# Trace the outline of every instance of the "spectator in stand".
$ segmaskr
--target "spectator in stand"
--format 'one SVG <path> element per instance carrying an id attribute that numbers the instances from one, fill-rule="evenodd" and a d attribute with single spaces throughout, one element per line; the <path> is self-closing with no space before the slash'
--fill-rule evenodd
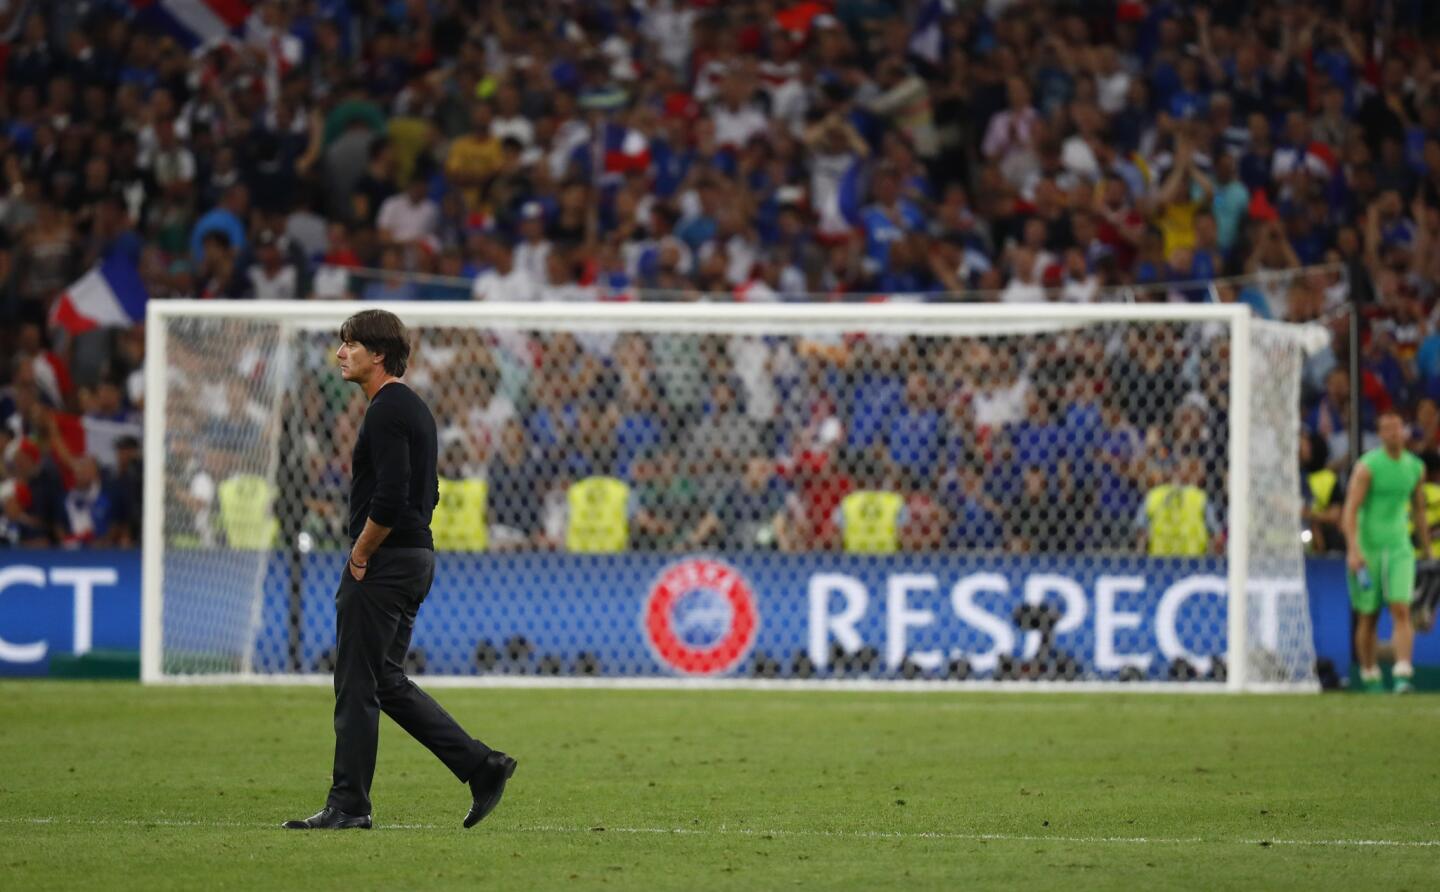
<path id="1" fill-rule="evenodd" d="M 926 223 L 924 215 L 914 203 L 902 197 L 898 171 L 893 168 L 883 167 L 876 171 L 872 185 L 873 203 L 862 212 L 861 218 L 865 233 L 865 250 L 867 258 L 878 271 L 891 272 L 890 251 L 894 242 L 904 239 L 907 233 L 923 229 Z"/>
<path id="2" fill-rule="evenodd" d="M 388 197 L 380 204 L 376 220 L 377 229 L 383 243 L 403 246 L 419 245 L 436 237 L 439 223 L 439 207 L 428 195 L 428 182 L 431 171 L 428 164 L 417 166 L 404 190 Z"/>
<path id="3" fill-rule="evenodd" d="M 760 453 L 761 435 L 740 404 L 739 383 L 728 376 L 718 376 L 711 384 L 703 416 L 690 428 L 684 453 L 690 465 L 690 474 L 695 477 L 709 490 L 722 488 L 742 474 L 746 457 Z"/>
<path id="4" fill-rule="evenodd" d="M 1351 382 L 1348 372 L 1343 368 L 1335 368 L 1326 378 L 1324 396 L 1315 406 L 1306 422 L 1306 427 L 1325 440 L 1329 453 L 1337 464 L 1344 465 L 1348 460 L 1350 445 L 1350 414 L 1348 410 L 1351 391 Z M 1362 401 L 1361 427 L 1362 431 L 1361 451 L 1367 451 L 1375 443 L 1373 431 L 1375 423 L 1374 410 L 1367 401 Z"/>
<path id="5" fill-rule="evenodd" d="M 11 436 L 1 458 L 7 466 L 8 473 L 0 484 L 0 506 L 3 510 L 5 539 L 12 545 L 41 547 L 53 544 L 56 518 L 55 509 L 64 494 L 63 484 L 52 460 L 45 456 L 37 443 L 27 438 Z"/>
<path id="6" fill-rule="evenodd" d="M 711 531 L 704 522 L 706 510 L 700 490 L 689 476 L 681 470 L 676 450 L 673 446 L 661 443 L 639 461 L 646 468 L 637 479 L 631 511 L 631 547 L 640 551 L 692 551 L 700 547 Z"/>
<path id="7" fill-rule="evenodd" d="M 466 206 L 472 213 L 483 211 L 481 197 L 491 177 L 499 170 L 502 160 L 500 141 L 492 130 L 493 107 L 488 101 L 478 100 L 471 105 L 470 131 L 451 143 L 446 162 L 446 175 L 451 185 L 461 190 Z"/>
<path id="8" fill-rule="evenodd" d="M 887 462 L 901 471 L 909 481 L 932 480 L 938 471 L 944 437 L 943 418 L 935 403 L 933 384 L 927 372 L 916 369 L 909 372 L 905 379 L 903 405 L 889 416 L 883 432 Z"/>
<path id="9" fill-rule="evenodd" d="M 1406 448 L 1417 454 L 1433 451 L 1440 447 L 1440 407 L 1433 398 L 1426 397 L 1416 401 L 1415 420 L 1411 427 L 1411 436 Z"/>
<path id="10" fill-rule="evenodd" d="M 116 468 L 113 477 L 114 481 L 113 543 L 119 547 L 136 547 L 141 543 L 143 512 L 143 461 L 140 443 L 135 437 L 123 436 L 116 441 Z"/>
<path id="11" fill-rule="evenodd" d="M 1006 83 L 1007 108 L 992 117 L 987 126 L 981 148 L 985 158 L 1000 162 L 1007 181 L 1014 187 L 1020 187 L 1037 165 L 1036 151 L 1044 128 L 1039 112 L 1032 106 L 1031 86 L 1020 77 L 1011 77 Z"/>
<path id="12" fill-rule="evenodd" d="M 1045 468 L 1038 465 L 1028 465 L 1021 468 L 1019 489 L 1005 511 L 1007 551 L 1022 554 L 1038 554 L 1053 553 L 1061 550 L 1062 508 L 1052 487 L 1052 481 Z"/>
<path id="13" fill-rule="evenodd" d="M 365 284 L 360 295 L 361 299 L 377 301 L 401 301 L 414 300 L 419 297 L 419 288 L 415 281 L 405 274 L 403 254 L 400 248 L 392 246 L 384 249 L 381 254 L 379 274 Z"/>
<path id="14" fill-rule="evenodd" d="M 301 296 L 301 273 L 298 265 L 287 258 L 289 246 L 284 237 L 266 228 L 257 234 L 255 241 L 255 258 L 246 271 L 248 286 L 245 293 L 257 299 L 278 300 L 294 299 Z"/>
<path id="15" fill-rule="evenodd" d="M 191 257 L 196 266 L 204 263 L 207 258 L 207 247 L 206 236 L 215 231 L 225 236 L 227 246 L 238 255 L 243 253 L 248 244 L 245 221 L 249 206 L 249 191 L 243 184 L 237 183 L 226 188 L 219 204 L 201 217 L 194 225 L 190 238 Z"/>
<path id="16" fill-rule="evenodd" d="M 63 547 L 72 548 L 88 545 L 113 543 L 118 533 L 115 523 L 117 505 L 113 485 L 92 457 L 87 455 L 76 458 L 72 464 L 73 481 L 60 502 L 51 512 L 57 521 L 54 537 Z"/>
<path id="17" fill-rule="evenodd" d="M 962 457 L 940 483 L 941 500 L 950 522 L 946 546 L 953 550 L 966 553 L 1000 552 L 1004 547 L 1003 519 L 1007 512 L 985 489 L 985 470 L 984 464 L 968 457 Z"/>
<path id="18" fill-rule="evenodd" d="M 248 289 L 239 264 L 235 249 L 224 231 L 215 230 L 206 233 L 202 240 L 201 260 L 198 268 L 196 296 L 202 298 L 229 298 L 240 297 L 247 293 Z"/>
<path id="19" fill-rule="evenodd" d="M 514 550 L 537 544 L 541 534 L 540 511 L 537 494 L 543 491 L 541 470 L 530 448 L 524 424 L 518 419 L 513 418 L 504 425 L 499 448 L 491 458 L 488 468 L 488 496 L 491 548 L 498 550 Z"/>
<path id="20" fill-rule="evenodd" d="M 492 266 L 475 278 L 472 293 L 473 300 L 523 302 L 536 300 L 540 295 L 540 282 L 532 279 L 528 270 L 516 264 L 514 250 L 507 244 L 501 241 L 491 241 L 488 255 Z"/>
<path id="21" fill-rule="evenodd" d="M 840 543 L 838 529 L 834 522 L 835 513 L 843 499 L 855 489 L 857 483 L 840 461 L 840 451 L 843 440 L 842 426 L 837 418 L 829 417 L 819 424 L 813 439 L 802 443 L 782 469 L 792 492 L 787 504 L 788 516 L 787 522 L 797 533 L 791 544 L 800 551 L 837 549 Z"/>
<path id="22" fill-rule="evenodd" d="M 715 492 L 708 510 L 696 532 L 696 539 L 704 545 L 726 551 L 742 551 L 795 550 L 785 508 L 786 493 L 775 474 L 774 461 L 765 455 L 756 451 L 745 459 L 743 472 L 737 482 Z"/>

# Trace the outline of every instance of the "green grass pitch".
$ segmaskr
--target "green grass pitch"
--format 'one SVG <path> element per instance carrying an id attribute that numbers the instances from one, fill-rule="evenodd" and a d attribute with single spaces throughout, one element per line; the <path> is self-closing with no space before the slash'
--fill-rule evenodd
<path id="1" fill-rule="evenodd" d="M 421 747 L 384 720 L 374 797 L 376 832 L 294 833 L 277 826 L 323 805 L 331 756 L 330 693 L 326 688 L 144 688 L 128 683 L 27 682 L 0 684 L 0 887 L 8 889 L 619 889 L 938 888 L 1433 889 L 1440 885 L 1440 698 L 934 693 L 908 694 L 438 689 L 434 693 L 472 732 L 519 757 L 520 767 L 499 810 L 473 831 L 460 829 L 468 793 Z"/>

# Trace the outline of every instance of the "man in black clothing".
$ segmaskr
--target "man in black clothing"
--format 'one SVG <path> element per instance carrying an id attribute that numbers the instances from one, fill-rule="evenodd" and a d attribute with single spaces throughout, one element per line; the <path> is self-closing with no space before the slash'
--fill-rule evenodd
<path id="1" fill-rule="evenodd" d="M 352 316 L 341 326 L 338 358 L 343 379 L 359 384 L 370 401 L 353 451 L 349 533 L 354 542 L 336 595 L 337 635 L 334 724 L 336 739 L 332 787 L 325 808 L 311 818 L 285 822 L 286 829 L 370 829 L 371 821 L 370 788 L 374 772 L 381 710 L 434 753 L 472 791 L 473 803 L 463 825 L 470 828 L 496 807 L 517 764 L 514 759 L 470 737 L 444 709 L 406 677 L 403 668 L 418 608 L 430 590 L 435 566 L 430 520 L 438 495 L 436 424 L 426 404 L 402 382 L 410 349 L 404 323 L 386 310 L 366 310 Z"/>

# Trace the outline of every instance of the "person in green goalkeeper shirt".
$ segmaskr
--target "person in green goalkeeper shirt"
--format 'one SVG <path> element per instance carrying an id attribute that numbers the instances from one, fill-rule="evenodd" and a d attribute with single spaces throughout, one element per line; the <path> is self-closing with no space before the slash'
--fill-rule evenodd
<path id="1" fill-rule="evenodd" d="M 1423 490 L 1424 466 L 1419 458 L 1405 449 L 1406 425 L 1396 412 L 1386 412 L 1377 420 L 1382 447 L 1363 454 L 1352 473 L 1343 515 L 1343 530 L 1346 538 L 1349 590 L 1353 608 L 1358 615 L 1355 644 L 1365 691 L 1383 690 L 1377 659 L 1377 629 L 1382 600 L 1388 607 L 1394 623 L 1393 639 L 1396 661 L 1394 665 L 1395 692 L 1402 693 L 1412 691 L 1414 631 L 1409 610 L 1415 585 L 1416 559 L 1409 531 L 1408 508 L 1416 522 L 1422 553 L 1429 553 L 1430 545 Z"/>

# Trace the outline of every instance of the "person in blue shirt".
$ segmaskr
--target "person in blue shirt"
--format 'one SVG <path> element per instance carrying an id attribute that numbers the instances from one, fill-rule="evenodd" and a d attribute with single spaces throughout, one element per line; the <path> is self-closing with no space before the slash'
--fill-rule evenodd
<path id="1" fill-rule="evenodd" d="M 1431 398 L 1440 398 L 1440 332 L 1433 331 L 1422 340 L 1415 358 L 1415 362 L 1423 392 Z"/>
<path id="2" fill-rule="evenodd" d="M 962 552 L 991 552 L 1000 550 L 1004 543 L 1004 531 L 1000 521 L 1002 514 L 1000 505 L 986 493 L 983 463 L 966 458 L 959 461 L 953 470 L 941 484 L 941 500 L 950 518 L 949 548 Z"/>
<path id="3" fill-rule="evenodd" d="M 1144 455 L 1144 443 L 1140 432 L 1125 416 L 1119 405 L 1110 399 L 1101 403 L 1102 425 L 1087 446 L 1092 473 L 1087 475 L 1092 503 L 1090 514 L 1096 536 L 1101 544 L 1112 547 L 1124 547 L 1132 542 L 1133 519 L 1141 504 L 1140 474 Z"/>
<path id="4" fill-rule="evenodd" d="M 1236 248 L 1242 225 L 1248 212 L 1250 192 L 1239 179 L 1235 157 L 1223 152 L 1215 161 L 1215 186 L 1211 207 L 1216 229 L 1218 246 L 1222 255 L 1229 256 Z"/>
<path id="5" fill-rule="evenodd" d="M 865 233 L 865 250 L 867 259 L 874 263 L 878 270 L 888 271 L 890 263 L 890 244 L 904 238 L 907 233 L 923 229 L 926 221 L 923 213 L 914 203 L 902 197 L 899 176 L 893 168 L 884 165 L 876 171 L 871 190 L 874 201 L 861 212 L 861 223 Z"/>
<path id="6" fill-rule="evenodd" d="M 1218 234 L 1218 222 L 1210 212 L 1201 210 L 1195 217 L 1196 242 L 1192 252 L 1191 264 L 1188 274 L 1191 279 L 1207 281 L 1224 275 L 1225 260 L 1219 245 Z"/>
<path id="7" fill-rule="evenodd" d="M 701 179 L 696 190 L 700 200 L 699 212 L 682 220 L 675 229 L 675 235 L 680 239 L 693 251 L 698 252 L 703 245 L 714 238 L 719 230 L 718 217 L 719 208 L 727 204 L 729 198 L 722 188 L 721 180 L 714 177 L 706 176 Z"/>
<path id="8" fill-rule="evenodd" d="M 1201 117 L 1207 109 L 1207 97 L 1200 80 L 1199 64 L 1194 58 L 1186 57 L 1180 60 L 1178 67 L 1179 86 L 1170 94 L 1168 106 L 1170 113 L 1177 119 L 1191 119 Z"/>
<path id="9" fill-rule="evenodd" d="M 915 370 L 908 374 L 905 384 L 903 406 L 889 417 L 885 432 L 885 442 L 891 462 L 915 478 L 921 480 L 929 479 L 934 475 L 942 444 L 942 416 L 934 402 L 930 379 L 924 371 Z"/>
<path id="10" fill-rule="evenodd" d="M 1022 466 L 1034 466 L 1043 469 L 1048 480 L 1056 480 L 1062 476 L 1062 464 L 1068 463 L 1069 451 L 1065 427 L 1055 421 L 1049 403 L 1032 388 L 1027 395 L 1027 416 L 1009 429 L 1009 442 L 1013 450 L 1013 463 Z"/>
<path id="11" fill-rule="evenodd" d="M 1255 113 L 1250 115 L 1247 122 L 1250 135 L 1249 147 L 1239 160 L 1238 173 L 1243 185 L 1252 193 L 1256 190 L 1264 190 L 1268 192 L 1271 184 L 1271 166 L 1274 149 L 1269 121 L 1263 114 Z"/>
<path id="12" fill-rule="evenodd" d="M 239 256 L 243 256 L 247 245 L 244 219 L 249 207 L 249 194 L 246 185 L 236 183 L 228 188 L 223 195 L 219 204 L 201 217 L 193 227 L 190 239 L 190 248 L 192 260 L 197 268 L 202 264 L 205 255 L 204 238 L 209 232 L 218 231 L 226 235 L 229 244 Z"/>
<path id="13" fill-rule="evenodd" d="M 869 342 L 861 342 L 857 347 L 852 366 L 853 376 L 849 385 L 849 397 L 847 433 L 847 448 L 855 452 L 861 452 L 883 444 L 890 418 L 899 410 L 903 399 L 905 385 L 891 357 Z"/>

